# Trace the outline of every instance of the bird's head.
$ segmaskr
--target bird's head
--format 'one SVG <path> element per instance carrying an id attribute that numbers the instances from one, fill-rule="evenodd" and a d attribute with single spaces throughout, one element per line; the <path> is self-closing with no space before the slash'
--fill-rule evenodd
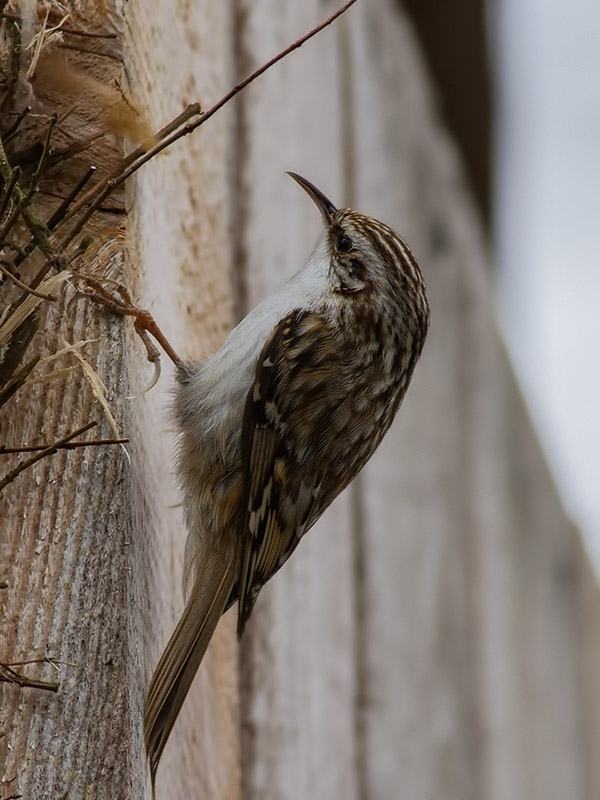
<path id="1" fill-rule="evenodd" d="M 353 293 L 374 289 L 402 293 L 414 293 L 426 306 L 425 291 L 422 275 L 415 259 L 406 242 L 387 225 L 373 218 L 345 208 L 339 209 L 311 182 L 294 172 L 287 173 L 304 189 L 314 202 L 322 215 L 330 264 L 330 275 L 335 288 L 342 293 Z"/>

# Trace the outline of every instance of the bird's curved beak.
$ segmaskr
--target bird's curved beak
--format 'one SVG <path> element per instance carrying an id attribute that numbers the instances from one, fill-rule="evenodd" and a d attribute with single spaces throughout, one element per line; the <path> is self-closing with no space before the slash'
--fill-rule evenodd
<path id="1" fill-rule="evenodd" d="M 307 193 L 316 204 L 323 217 L 326 224 L 331 224 L 332 217 L 337 211 L 337 209 L 326 196 L 309 181 L 296 173 L 289 171 L 286 173 L 297 182 Z"/>

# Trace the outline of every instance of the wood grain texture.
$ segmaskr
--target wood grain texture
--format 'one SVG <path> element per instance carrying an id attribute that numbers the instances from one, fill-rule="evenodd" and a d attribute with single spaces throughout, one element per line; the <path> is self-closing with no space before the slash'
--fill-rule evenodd
<path id="1" fill-rule="evenodd" d="M 135 536 L 129 506 L 133 483 L 131 469 L 123 449 L 112 446 L 58 452 L 35 465 L 6 488 L 1 499 L 2 524 L 0 569 L 7 586 L 1 593 L 0 657 L 9 662 L 52 657 L 58 665 L 32 664 L 18 668 L 23 674 L 60 683 L 58 694 L 0 684 L 0 797 L 46 798 L 69 797 L 143 797 L 143 785 L 134 777 L 144 772 L 139 723 L 143 688 L 139 666 L 133 588 L 129 577 L 135 558 Z M 2 442 L 15 445 L 53 441 L 93 418 L 100 423 L 87 437 L 100 438 L 114 435 L 75 358 L 66 354 L 49 368 L 74 368 L 69 376 L 48 382 L 26 384 L 3 409 Z M 124 332 L 82 303 L 67 313 L 66 298 L 72 291 L 63 291 L 49 309 L 31 350 L 43 356 L 57 352 L 65 341 L 93 340 L 80 351 L 95 367 L 109 387 L 108 398 L 121 431 L 127 431 L 131 417 L 119 398 L 129 391 L 123 358 Z M 55 151 L 103 130 L 102 110 L 85 91 L 77 98 L 60 90 L 49 75 L 40 75 L 28 100 L 33 113 L 22 134 L 12 144 L 14 159 L 39 136 L 49 113 L 71 111 L 56 128 L 52 144 Z M 36 204 L 36 211 L 43 220 L 93 162 L 101 175 L 121 158 L 122 144 L 110 133 L 81 155 L 47 170 Z M 94 240 L 87 265 L 101 273 L 122 274 L 123 196 L 116 195 L 88 230 Z M 74 68 L 107 83 L 122 76 L 119 39 L 73 50 L 73 39 L 65 39 L 66 51 Z M 107 7 L 83 2 L 72 8 L 71 25 L 111 31 L 115 28 Z M 17 93 L 14 107 L 21 109 L 25 99 Z M 2 458 L 2 471 L 9 469 L 13 459 Z M 41 261 L 22 275 L 28 281 Z M 31 377 L 38 378 L 46 370 L 39 368 Z"/>
<path id="2" fill-rule="evenodd" d="M 233 323 L 230 164 L 233 150 L 232 111 L 226 110 L 193 136 L 187 137 L 139 173 L 132 188 L 133 211 L 128 226 L 131 259 L 140 266 L 139 294 L 182 357 L 206 358 L 222 342 Z M 157 129 L 178 114 L 188 103 L 198 100 L 207 108 L 231 87 L 233 72 L 233 21 L 231 5 L 206 2 L 156 3 L 129 2 L 126 15 L 128 64 L 135 95 L 145 103 Z M 158 389 L 138 401 L 136 436 L 140 449 L 136 465 L 140 489 L 140 517 L 137 523 L 146 533 L 146 552 L 137 572 L 143 607 L 143 619 L 146 684 L 183 608 L 182 562 L 186 533 L 172 472 L 175 444 L 169 412 L 172 369 L 168 367 Z M 157 778 L 157 797 L 235 800 L 240 792 L 237 647 L 229 617 L 218 629 L 165 750 Z"/>
<path id="3" fill-rule="evenodd" d="M 362 477 L 366 563 L 367 739 L 367 796 L 377 798 L 537 798 L 582 797 L 581 741 L 575 642 L 577 627 L 572 565 L 579 541 L 561 507 L 495 332 L 480 232 L 453 149 L 439 128 L 420 75 L 419 56 L 406 27 L 394 23 L 383 1 L 362 8 L 363 18 L 356 22 L 354 65 L 361 117 L 357 121 L 357 192 L 367 209 L 401 226 L 424 269 L 432 306 L 431 332 L 419 370 L 396 424 Z M 379 159 L 388 165 L 389 194 L 382 196 Z"/>
<path id="4" fill-rule="evenodd" d="M 323 165 L 319 184 L 336 200 L 327 176 L 340 160 L 347 201 L 395 226 L 410 241 L 425 272 L 432 303 L 431 337 L 397 423 L 364 473 L 303 544 L 304 549 L 263 594 L 245 651 L 246 786 L 249 797 L 290 797 L 306 786 L 317 797 L 327 775 L 348 775 L 346 753 L 354 752 L 352 790 L 362 798 L 582 797 L 582 771 L 575 647 L 574 587 L 556 577 L 568 568 L 579 542 L 561 508 L 498 341 L 485 273 L 486 256 L 480 229 L 455 150 L 440 125 L 415 41 L 393 4 L 381 1 L 358 6 L 349 16 L 350 38 L 341 25 L 338 34 L 338 104 L 318 107 L 309 69 L 295 83 L 291 65 L 284 86 L 296 96 L 312 95 L 302 106 L 324 141 L 336 130 L 335 158 Z M 354 719 L 337 710 L 346 734 L 338 734 L 339 752 L 303 753 L 301 731 L 316 724 L 308 676 L 293 670 L 292 663 L 305 664 L 310 646 L 320 653 L 316 668 L 352 674 Z M 330 558 L 355 567 L 348 593 L 354 616 L 344 622 L 346 646 L 332 653 L 329 641 L 314 638 L 314 624 L 298 642 L 297 620 L 306 617 L 312 575 L 324 569 L 324 541 L 339 548 Z M 264 172 L 268 147 L 260 140 L 273 137 L 269 166 L 289 147 L 301 158 L 308 128 L 277 129 L 281 106 L 276 84 L 247 109 L 251 197 L 269 191 Z M 284 258 L 285 243 L 296 244 L 284 222 L 266 232 L 251 211 L 246 234 L 262 286 L 269 285 L 266 262 Z M 264 34 L 274 16 L 260 3 L 250 15 Z M 339 577 L 322 598 L 324 615 L 333 616 Z M 335 541 L 328 527 L 336 523 L 345 502 L 347 528 Z M 295 581 L 304 579 L 296 604 L 285 603 Z M 329 698 L 316 701 L 330 713 L 337 713 Z M 321 76 L 332 75 L 314 55 Z M 250 260 L 248 286 L 257 282 Z M 301 557 L 314 560 L 300 572 Z M 275 628 L 282 615 L 287 627 Z"/>
<path id="5" fill-rule="evenodd" d="M 353 20 L 352 45 L 357 206 L 393 225 L 409 241 L 424 272 L 432 309 L 431 328 L 425 351 L 395 424 L 361 477 L 364 584 L 364 797 L 391 800 L 395 798 L 480 798 L 480 757 L 476 719 L 476 626 L 472 611 L 477 577 L 468 515 L 466 478 L 464 361 L 470 358 L 462 329 L 470 272 L 482 268 L 483 256 L 454 152 L 441 131 L 433 109 L 414 39 L 387 2 L 365 5 Z"/>
<path id="6" fill-rule="evenodd" d="M 354 672 L 353 573 L 350 496 L 341 497 L 307 536 L 291 559 L 261 593 L 243 643 L 241 667 L 243 694 L 244 790 L 246 797 L 310 798 L 356 797 L 354 719 L 356 685 Z M 240 167 L 241 231 L 247 307 L 254 305 L 303 265 L 319 235 L 321 222 L 314 206 L 285 174 L 289 168 L 313 180 L 342 205 L 344 192 L 341 110 L 339 92 L 339 27 L 329 30 L 294 54 L 243 96 L 241 117 L 245 147 Z M 321 2 L 281 5 L 279 2 L 242 3 L 241 36 L 245 73 L 321 20 L 324 14 Z"/>

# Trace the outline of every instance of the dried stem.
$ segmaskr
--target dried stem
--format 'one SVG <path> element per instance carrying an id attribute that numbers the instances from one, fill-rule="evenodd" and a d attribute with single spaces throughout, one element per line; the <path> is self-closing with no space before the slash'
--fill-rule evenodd
<path id="1" fill-rule="evenodd" d="M 75 449 L 80 447 L 101 446 L 115 444 L 124 444 L 129 443 L 130 438 L 110 438 L 89 441 L 75 442 L 69 442 L 58 446 L 56 449 Z M 49 445 L 40 445 L 36 446 L 30 446 L 10 447 L 0 446 L 0 456 L 10 454 L 30 452 L 36 452 L 48 449 Z"/>
<path id="2" fill-rule="evenodd" d="M 23 111 L 18 113 L 17 119 L 4 135 L 4 141 L 8 143 L 14 136 L 24 119 L 28 116 L 31 111 L 31 106 L 27 106 Z"/>
<path id="3" fill-rule="evenodd" d="M 20 209 L 19 203 L 15 203 L 11 211 L 7 217 L 4 223 L 0 229 L 0 242 L 4 242 L 16 222 L 19 215 Z"/>
<path id="4" fill-rule="evenodd" d="M 93 421 L 62 438 L 30 458 L 22 462 L 14 469 L 5 476 L 0 482 L 0 491 L 2 490 L 18 476 L 19 474 L 33 465 L 43 458 L 56 452 L 62 445 L 83 434 L 93 427 L 97 425 L 97 421 Z"/>
<path id="5" fill-rule="evenodd" d="M 97 33 L 70 28 L 66 27 L 62 27 L 61 30 L 64 33 L 74 36 L 87 37 L 91 38 L 104 39 L 116 39 L 118 35 L 115 33 Z"/>
<path id="6" fill-rule="evenodd" d="M 0 661 L 1 664 L 11 668 L 24 666 L 32 664 L 49 664 L 58 672 L 60 672 L 60 665 L 76 667 L 77 663 L 62 661 L 51 656 L 41 656 L 39 657 L 34 657 L 18 661 Z"/>
<path id="7" fill-rule="evenodd" d="M 12 172 L 10 180 L 6 184 L 6 188 L 2 199 L 2 203 L 0 207 L 0 218 L 2 218 L 10 201 L 15 185 L 19 179 L 21 172 L 20 167 L 16 166 Z"/>
<path id="8" fill-rule="evenodd" d="M 28 206 L 31 196 L 22 191 L 17 180 L 14 185 L 13 193 L 17 202 L 18 211 L 19 211 L 36 242 L 36 244 L 48 259 L 54 257 L 54 252 L 50 244 L 48 237 L 48 232 L 46 226 L 36 217 Z M 0 174 L 7 184 L 12 180 L 13 172 L 8 160 L 1 139 L 0 141 Z M 3 230 L 1 234 L 5 235 L 9 232 Z"/>
<path id="9" fill-rule="evenodd" d="M 12 683 L 20 687 L 36 688 L 54 692 L 58 692 L 59 684 L 55 682 L 49 682 L 28 678 L 18 673 L 10 667 L 2 662 L 0 662 L 0 681 Z"/>
<path id="10" fill-rule="evenodd" d="M 51 136 L 58 119 L 58 115 L 55 113 L 51 115 L 49 122 L 48 128 L 41 155 L 38 164 L 31 181 L 30 187 L 26 196 L 28 202 L 30 201 L 38 186 L 40 177 L 44 170 L 50 151 Z"/>
<path id="11" fill-rule="evenodd" d="M 68 211 L 69 207 L 73 202 L 96 171 L 96 166 L 90 166 L 86 172 L 67 197 L 61 203 L 46 223 L 46 229 L 50 233 L 58 226 Z M 36 239 L 32 237 L 25 247 L 21 249 L 18 256 L 12 261 L 16 269 L 35 249 L 37 245 Z M 35 278 L 32 287 L 28 287 L 31 292 L 41 282 L 49 270 L 52 262 L 46 262 Z"/>
<path id="12" fill-rule="evenodd" d="M 63 201 L 49 219 L 47 223 L 47 227 L 51 231 L 60 223 L 66 214 L 70 206 L 96 171 L 96 167 L 91 165 L 71 192 Z"/>
<path id="13" fill-rule="evenodd" d="M 44 300 L 53 301 L 56 299 L 54 296 L 41 293 L 28 286 L 17 278 L 4 264 L 8 264 L 14 268 L 16 268 L 16 264 L 4 260 L 0 260 L 0 271 L 5 275 L 16 285 L 27 293 L 31 294 Z"/>
<path id="14" fill-rule="evenodd" d="M 75 204 L 64 218 L 63 222 L 67 222 L 92 201 L 93 205 L 88 208 L 85 215 L 81 218 L 68 235 L 61 243 L 63 250 L 67 245 L 80 231 L 92 215 L 99 207 L 103 201 L 114 189 L 119 184 L 114 182 L 130 165 L 147 152 L 143 147 L 138 147 L 125 157 L 113 175 L 106 178 L 93 187 Z M 157 133 L 156 137 L 158 142 L 171 134 L 187 121 L 201 113 L 201 107 L 199 103 L 188 104 L 183 112 L 176 117 Z"/>

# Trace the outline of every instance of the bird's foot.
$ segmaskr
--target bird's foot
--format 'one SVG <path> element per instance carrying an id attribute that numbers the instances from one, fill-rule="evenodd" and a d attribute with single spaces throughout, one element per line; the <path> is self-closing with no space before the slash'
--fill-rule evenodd
<path id="1" fill-rule="evenodd" d="M 141 339 L 146 350 L 148 361 L 153 364 L 155 371 L 154 377 L 150 385 L 143 393 L 149 391 L 159 379 L 161 370 L 160 359 L 160 352 L 153 340 L 157 342 L 177 367 L 181 366 L 181 360 L 159 327 L 149 311 L 138 307 L 134 304 L 128 291 L 121 283 L 107 278 L 98 278 L 80 273 L 73 273 L 73 277 L 83 282 L 88 288 L 79 290 L 69 302 L 69 306 L 81 298 L 85 298 L 106 307 L 119 316 L 130 316 L 134 318 L 134 329 Z"/>

